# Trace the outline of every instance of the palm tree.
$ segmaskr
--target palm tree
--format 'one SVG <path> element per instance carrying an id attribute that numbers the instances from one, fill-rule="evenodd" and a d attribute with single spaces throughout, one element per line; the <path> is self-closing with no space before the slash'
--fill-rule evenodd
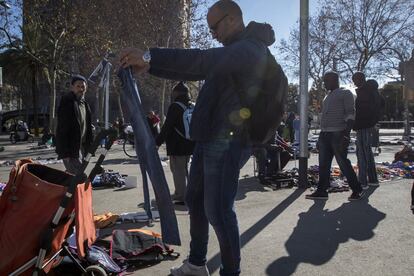
<path id="1" fill-rule="evenodd" d="M 5 77 L 15 83 L 19 83 L 31 87 L 33 113 L 34 117 L 34 123 L 35 135 L 39 136 L 38 111 L 38 80 L 44 72 L 46 65 L 42 62 L 41 58 L 47 50 L 45 43 L 42 42 L 39 29 L 36 24 L 26 24 L 22 31 L 24 35 L 23 43 L 22 41 L 11 43 L 8 50 L 0 54 L 0 66 L 5 67 Z M 31 105 L 26 102 L 26 107 Z"/>

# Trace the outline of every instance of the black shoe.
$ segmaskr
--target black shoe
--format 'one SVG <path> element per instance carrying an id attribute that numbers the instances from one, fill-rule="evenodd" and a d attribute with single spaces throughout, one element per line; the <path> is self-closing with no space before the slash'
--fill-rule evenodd
<path id="1" fill-rule="evenodd" d="M 327 200 L 328 198 L 328 193 L 325 191 L 319 190 L 317 190 L 311 194 L 305 196 L 306 199 L 317 200 Z"/>
<path id="2" fill-rule="evenodd" d="M 360 200 L 364 195 L 364 191 L 359 191 L 361 192 L 352 192 L 351 196 L 349 197 L 348 198 L 349 201 L 353 201 Z"/>
<path id="3" fill-rule="evenodd" d="M 185 202 L 183 201 L 178 200 L 174 200 L 173 203 L 173 204 L 178 205 L 185 205 Z"/>

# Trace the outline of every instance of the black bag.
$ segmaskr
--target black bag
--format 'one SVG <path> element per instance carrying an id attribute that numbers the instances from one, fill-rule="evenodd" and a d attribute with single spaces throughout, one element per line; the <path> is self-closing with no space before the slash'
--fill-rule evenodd
<path id="1" fill-rule="evenodd" d="M 174 252 L 174 250 L 164 243 L 160 235 L 156 233 L 149 231 L 137 229 L 138 230 L 115 230 L 112 235 L 111 256 L 116 262 L 131 264 L 140 266 L 151 265 L 159 262 L 165 259 L 167 257 L 176 258 L 180 255 Z"/>
<path id="2" fill-rule="evenodd" d="M 280 65 L 276 61 L 274 57 L 267 48 L 267 62 L 262 84 L 261 89 L 255 98 L 247 100 L 242 98 L 242 103 L 248 102 L 247 106 L 250 111 L 251 115 L 247 122 L 247 128 L 250 141 L 254 144 L 263 144 L 273 138 L 282 119 L 285 108 L 285 104 L 288 91 L 288 80 Z"/>

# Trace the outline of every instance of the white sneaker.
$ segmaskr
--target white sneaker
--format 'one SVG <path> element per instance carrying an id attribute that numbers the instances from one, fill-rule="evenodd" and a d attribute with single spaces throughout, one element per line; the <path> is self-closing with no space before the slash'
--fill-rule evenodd
<path id="1" fill-rule="evenodd" d="M 368 183 L 369 186 L 376 187 L 380 186 L 379 182 L 372 182 Z"/>
<path id="2" fill-rule="evenodd" d="M 208 276 L 210 275 L 206 265 L 202 266 L 198 266 L 191 264 L 188 260 L 184 260 L 183 264 L 180 266 L 171 268 L 170 271 L 171 275 L 176 276 Z"/>

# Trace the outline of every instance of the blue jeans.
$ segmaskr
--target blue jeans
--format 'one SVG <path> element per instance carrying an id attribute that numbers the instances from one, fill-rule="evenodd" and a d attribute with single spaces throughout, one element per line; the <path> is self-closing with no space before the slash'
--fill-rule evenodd
<path id="1" fill-rule="evenodd" d="M 241 168 L 247 161 L 251 153 L 250 147 L 234 139 L 220 139 L 208 142 L 197 142 L 194 150 L 186 196 L 186 203 L 189 209 L 190 217 L 190 233 L 191 237 L 189 262 L 195 265 L 201 266 L 206 264 L 206 258 L 210 223 L 214 229 L 218 239 L 220 248 L 222 265 L 220 271 L 220 275 L 240 275 L 240 245 L 238 224 L 234 206 L 235 198 L 237 193 L 239 173 Z"/>
<path id="2" fill-rule="evenodd" d="M 330 172 L 333 158 L 334 156 L 339 166 L 341 171 L 345 176 L 351 189 L 355 192 L 359 192 L 362 190 L 361 185 L 358 181 L 350 161 L 347 157 L 349 141 L 347 142 L 344 141 L 342 132 L 321 132 L 319 136 L 318 144 L 319 148 L 319 177 L 318 190 L 326 190 L 330 185 Z"/>
<path id="3" fill-rule="evenodd" d="M 372 126 L 372 128 L 357 130 L 356 148 L 358 163 L 358 179 L 362 185 L 367 185 L 367 175 L 369 182 L 374 183 L 378 182 L 375 164 L 374 156 L 372 150 L 372 140 L 375 129 Z"/>

